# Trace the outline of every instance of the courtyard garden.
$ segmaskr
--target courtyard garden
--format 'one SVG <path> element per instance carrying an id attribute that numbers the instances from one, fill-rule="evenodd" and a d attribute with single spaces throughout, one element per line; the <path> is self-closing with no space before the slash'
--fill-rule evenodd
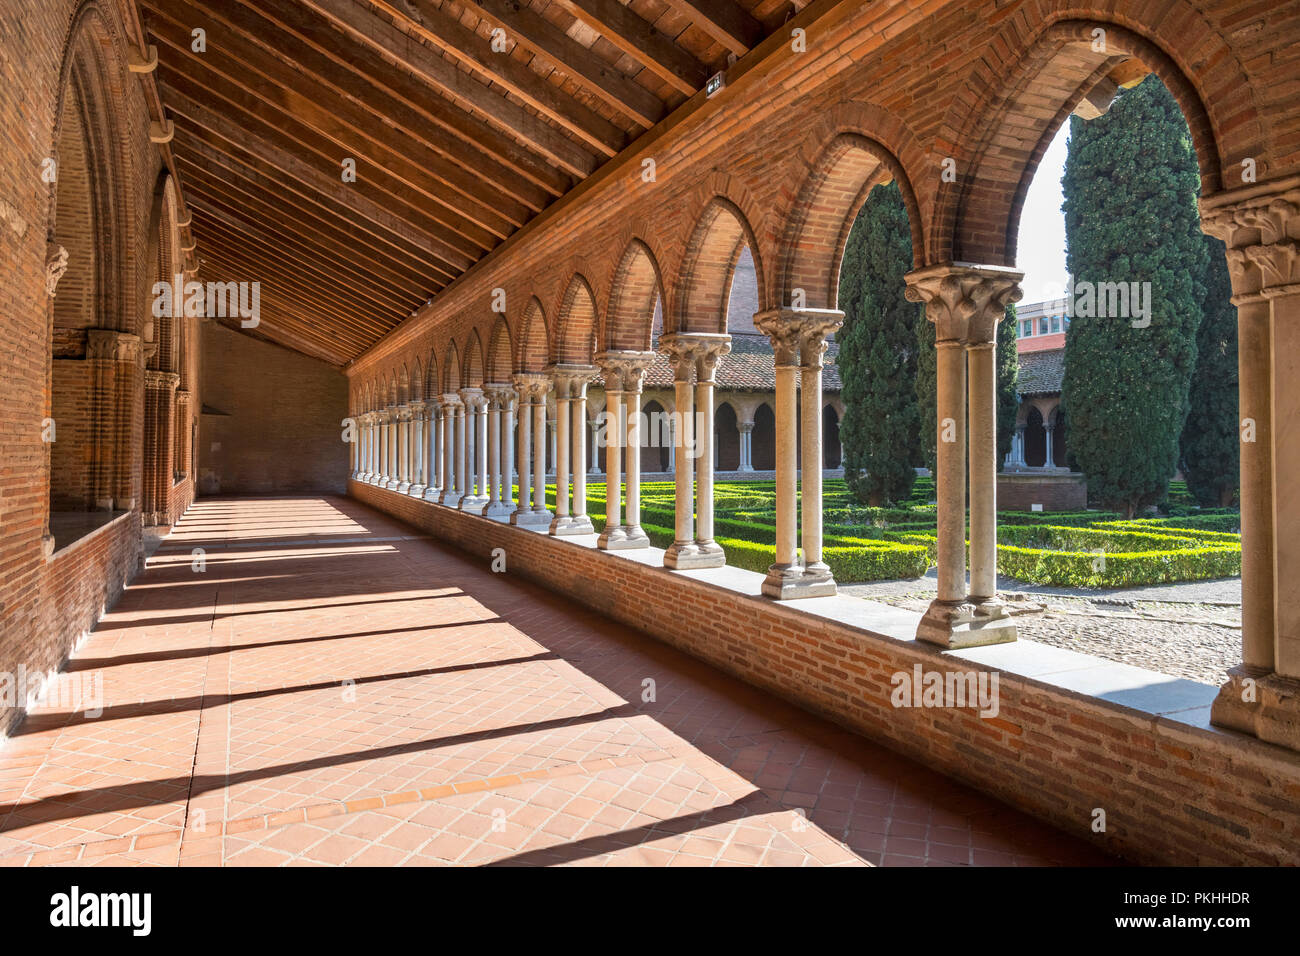
<path id="1" fill-rule="evenodd" d="M 998 572 L 1004 576 L 1030 584 L 1065 587 L 1114 588 L 1234 577 L 1241 573 L 1240 517 L 1235 509 L 1198 509 L 1181 483 L 1174 483 L 1162 514 L 1129 520 L 1105 511 L 999 513 Z M 934 564 L 937 540 L 932 480 L 919 478 L 907 503 L 894 507 L 867 507 L 854 500 L 841 479 L 824 482 L 824 558 L 840 583 L 919 578 Z M 726 551 L 728 564 L 762 573 L 773 563 L 775 548 L 775 482 L 719 482 L 715 486 L 715 538 Z M 670 482 L 649 482 L 642 485 L 642 525 L 655 547 L 667 547 L 674 539 L 674 485 Z M 588 486 L 588 512 L 598 530 L 603 527 L 605 506 L 603 481 Z M 554 487 L 548 488 L 548 505 L 554 506 Z"/>

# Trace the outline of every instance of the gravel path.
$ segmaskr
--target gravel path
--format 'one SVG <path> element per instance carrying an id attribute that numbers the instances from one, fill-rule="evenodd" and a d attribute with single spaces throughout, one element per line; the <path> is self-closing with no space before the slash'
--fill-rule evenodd
<path id="1" fill-rule="evenodd" d="M 1227 669 L 1240 661 L 1241 641 L 1240 578 L 1105 591 L 1040 587 L 1000 578 L 998 587 L 1005 593 L 1021 592 L 1044 610 L 1017 616 L 1017 630 L 1022 638 L 1213 685 L 1224 683 Z M 923 578 L 841 585 L 841 592 L 922 612 L 936 593 L 934 572 Z"/>

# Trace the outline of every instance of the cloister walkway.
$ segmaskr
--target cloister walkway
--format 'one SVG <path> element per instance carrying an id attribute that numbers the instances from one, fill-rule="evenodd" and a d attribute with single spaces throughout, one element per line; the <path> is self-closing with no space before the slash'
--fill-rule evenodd
<path id="1" fill-rule="evenodd" d="M 0 749 L 0 864 L 642 864 L 891 865 L 1107 863 L 1088 845 L 585 609 L 578 608 L 510 573 L 498 573 L 348 498 L 206 498 L 193 505 L 119 602 L 69 662 L 48 698 Z M 103 714 L 89 720 L 72 700 L 74 688 L 102 690 Z"/>

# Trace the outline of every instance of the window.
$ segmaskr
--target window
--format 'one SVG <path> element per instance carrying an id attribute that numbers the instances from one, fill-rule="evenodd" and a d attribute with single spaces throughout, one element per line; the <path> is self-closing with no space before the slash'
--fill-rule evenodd
<path id="1" fill-rule="evenodd" d="M 1049 322 L 1048 317 L 1045 316 L 1039 319 L 1039 330 L 1038 334 L 1045 335 L 1049 333 Z"/>
<path id="2" fill-rule="evenodd" d="M 1027 319 L 1021 321 L 1020 326 L 1021 326 L 1020 331 L 1021 337 L 1031 337 L 1033 333 L 1033 325 L 1032 320 Z"/>
<path id="3" fill-rule="evenodd" d="M 1051 328 L 1054 333 L 1062 331 L 1061 319 L 1061 315 L 1054 315 L 1052 318 Z"/>

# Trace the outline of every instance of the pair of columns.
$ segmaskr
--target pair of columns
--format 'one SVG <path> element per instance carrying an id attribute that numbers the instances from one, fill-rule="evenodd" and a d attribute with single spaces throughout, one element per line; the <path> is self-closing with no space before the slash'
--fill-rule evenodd
<path id="1" fill-rule="evenodd" d="M 831 334 L 843 324 L 844 313 L 838 310 L 781 308 L 757 314 L 754 318 L 755 327 L 770 338 L 775 354 L 776 504 L 776 557 L 761 587 L 764 594 L 780 600 L 834 595 L 837 589 L 832 572 L 822 557 L 822 434 L 821 421 L 823 358 Z M 797 500 L 802 499 L 802 561 L 796 547 L 798 529 Z M 799 459 L 811 463 L 800 472 Z M 802 477 L 802 496 L 798 484 Z M 797 448 L 801 435 L 802 449 Z"/>
<path id="2" fill-rule="evenodd" d="M 640 523 L 640 421 L 640 403 L 645 374 L 654 357 L 652 352 L 612 350 L 597 356 L 605 386 L 606 410 L 604 429 L 598 431 L 598 438 L 603 436 L 606 453 L 606 527 L 596 542 L 599 549 L 624 550 L 649 547 L 650 542 Z M 626 508 L 622 498 L 624 469 L 626 473 Z"/>
<path id="3" fill-rule="evenodd" d="M 1007 304 L 1020 300 L 1023 274 L 1007 268 L 952 264 L 930 267 L 907 274 L 907 299 L 924 303 L 928 320 L 936 325 L 937 393 L 936 489 L 937 509 L 938 594 L 925 614 L 917 632 L 918 639 L 945 647 L 962 647 L 1016 640 L 1016 629 L 996 591 L 997 563 L 996 488 L 996 333 Z M 968 491 L 970 579 L 968 587 L 966 507 Z"/>
<path id="4" fill-rule="evenodd" d="M 551 529 L 552 515 L 546 504 L 546 469 L 548 437 L 546 397 L 552 386 L 550 377 L 539 373 L 525 373 L 514 376 L 513 383 L 518 399 L 518 421 L 517 434 L 519 489 L 517 504 L 508 521 L 519 527 L 545 533 Z"/>
<path id="5" fill-rule="evenodd" d="M 665 553 L 664 566 L 676 569 L 689 569 L 719 567 L 725 565 L 725 554 L 713 537 L 713 450 L 715 373 L 719 359 L 730 351 L 730 336 L 725 334 L 675 332 L 661 335 L 659 348 L 669 359 L 674 371 L 674 448 L 673 469 L 675 481 L 675 540 Z"/>
<path id="6" fill-rule="evenodd" d="M 738 472 L 750 472 L 754 470 L 752 460 L 752 439 L 755 423 L 751 421 L 738 423 L 739 439 L 739 453 Z"/>
<path id="7" fill-rule="evenodd" d="M 556 509 L 548 531 L 558 536 L 594 533 L 594 527 L 587 513 L 586 490 L 587 468 L 587 388 L 598 371 L 592 366 L 560 363 L 549 367 L 548 371 L 555 393 L 555 465 Z"/>
<path id="8" fill-rule="evenodd" d="M 1231 670 L 1212 707 L 1211 722 L 1300 750 L 1300 557 L 1300 177 L 1290 177 L 1273 183 L 1257 184 L 1200 199 L 1202 228 L 1225 242 L 1238 324 L 1242 563 L 1242 662 Z"/>

